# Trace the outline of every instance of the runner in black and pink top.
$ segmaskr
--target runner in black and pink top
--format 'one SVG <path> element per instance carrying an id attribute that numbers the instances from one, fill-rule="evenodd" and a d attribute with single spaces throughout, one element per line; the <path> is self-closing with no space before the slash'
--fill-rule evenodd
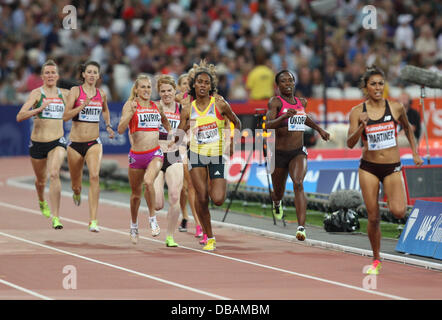
<path id="1" fill-rule="evenodd" d="M 182 157 L 179 149 L 177 145 L 169 146 L 168 136 L 168 132 L 164 126 L 160 126 L 159 133 L 159 143 L 164 155 L 163 165 L 154 183 L 156 198 L 156 210 L 161 210 L 164 206 L 164 184 L 167 183 L 168 200 L 169 204 L 167 216 L 168 224 L 166 238 L 166 247 L 177 247 L 178 245 L 174 240 L 173 236 L 178 224 L 180 212 L 180 197 L 184 178 Z M 161 99 L 155 103 L 161 106 L 170 124 L 173 134 L 177 128 L 180 122 L 181 105 L 175 101 L 176 91 L 176 84 L 174 78 L 169 75 L 160 75 L 157 79 L 157 91 Z"/>
<path id="2" fill-rule="evenodd" d="M 99 232 L 97 216 L 100 189 L 99 182 L 99 175 L 103 150 L 99 137 L 99 124 L 102 115 L 105 122 L 107 132 L 111 140 L 115 135 L 110 123 L 110 117 L 106 94 L 101 89 L 97 88 L 97 83 L 100 77 L 100 65 L 96 62 L 90 61 L 80 67 L 80 77 L 82 85 L 73 87 L 70 91 L 67 99 L 66 108 L 63 119 L 66 121 L 72 119 L 72 128 L 69 137 L 69 142 L 67 150 L 67 155 L 72 186 L 74 203 L 79 206 L 81 201 L 82 180 L 84 163 L 86 162 L 88 168 L 90 185 L 88 198 L 90 218 L 89 225 L 89 230 L 93 232 Z"/>
<path id="3" fill-rule="evenodd" d="M 306 125 L 317 131 L 325 141 L 329 139 L 329 133 L 319 127 L 305 112 L 307 101 L 303 98 L 294 97 L 295 79 L 292 73 L 287 70 L 282 70 L 276 74 L 275 80 L 280 92 L 280 96 L 274 96 L 269 101 L 265 124 L 267 129 L 275 129 L 275 168 L 271 175 L 273 187 L 272 197 L 273 203 L 273 212 L 276 218 L 282 219 L 283 215 L 282 200 L 284 196 L 287 178 L 289 174 L 293 182 L 295 196 L 294 200 L 298 222 L 298 227 L 296 235 L 297 239 L 301 241 L 306 240 L 305 227 L 306 207 L 307 201 L 304 192 L 303 185 L 303 181 L 307 171 L 307 150 L 304 145 L 303 136 Z"/>
<path id="4" fill-rule="evenodd" d="M 132 191 L 130 202 L 131 219 L 130 236 L 132 243 L 136 244 L 138 240 L 138 212 L 141 200 L 141 195 L 143 188 L 143 183 L 145 188 L 144 196 L 149 210 L 149 222 L 153 237 L 159 235 L 160 229 L 155 214 L 155 195 L 154 182 L 163 165 L 163 160 L 164 156 L 159 144 L 159 129 L 162 123 L 168 133 L 171 129 L 170 124 L 160 106 L 151 101 L 152 86 L 150 77 L 141 73 L 137 78 L 132 88 L 130 97 L 123 107 L 122 113 L 118 127 L 118 133 L 123 134 L 129 127 L 129 138 L 131 145 L 131 149 L 129 153 L 129 166 L 128 173 L 129 181 Z"/>
<path id="5" fill-rule="evenodd" d="M 367 69 L 361 79 L 361 87 L 368 100 L 352 108 L 350 115 L 350 123 L 347 140 L 347 146 L 352 149 L 361 138 L 363 143 L 362 150 L 362 156 L 359 169 L 359 182 L 365 204 L 367 209 L 368 219 L 367 231 L 373 252 L 373 263 L 366 273 L 373 274 L 378 274 L 381 267 L 380 258 L 380 242 L 381 238 L 379 206 L 378 199 L 381 182 L 388 200 L 388 207 L 391 213 L 398 219 L 403 218 L 406 212 L 406 194 L 401 172 L 401 166 L 399 148 L 397 144 L 397 124 L 399 123 L 403 129 L 412 149 L 413 159 L 416 165 L 422 165 L 423 162 L 417 151 L 415 140 L 404 107 L 401 103 L 387 100 L 383 98 L 385 81 L 383 71 L 373 66 Z"/>

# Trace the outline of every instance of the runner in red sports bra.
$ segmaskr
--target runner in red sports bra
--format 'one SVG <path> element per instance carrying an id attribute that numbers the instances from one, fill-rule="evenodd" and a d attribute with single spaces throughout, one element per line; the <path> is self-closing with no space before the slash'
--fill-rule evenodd
<path id="1" fill-rule="evenodd" d="M 129 127 L 129 139 L 131 144 L 131 148 L 128 156 L 129 160 L 128 176 L 132 191 L 130 202 L 131 219 L 130 232 L 130 238 L 133 244 L 136 244 L 138 240 L 138 212 L 141 200 L 141 195 L 144 183 L 145 187 L 144 195 L 149 211 L 149 222 L 151 230 L 153 236 L 158 236 L 160 232 L 160 228 L 155 215 L 155 195 L 154 182 L 163 164 L 163 153 L 159 144 L 159 128 L 162 123 L 168 132 L 172 129 L 163 111 L 161 106 L 158 106 L 150 100 L 152 89 L 151 79 L 148 75 L 141 74 L 137 78 L 132 88 L 130 97 L 123 107 L 118 129 L 119 134 L 123 134 Z"/>
<path id="2" fill-rule="evenodd" d="M 375 67 L 369 67 L 362 77 L 361 86 L 368 100 L 352 108 L 350 115 L 350 122 L 347 139 L 347 146 L 352 149 L 362 137 L 362 155 L 359 170 L 359 182 L 368 215 L 367 232 L 373 252 L 373 263 L 366 273 L 373 274 L 378 274 L 381 267 L 380 258 L 380 242 L 381 238 L 379 206 L 378 199 L 380 186 L 382 182 L 387 200 L 389 210 L 396 218 L 400 219 L 404 217 L 406 212 L 406 194 L 401 172 L 401 166 L 399 149 L 397 143 L 397 136 L 396 127 L 398 122 L 403 128 L 411 147 L 415 164 L 420 166 L 423 162 L 417 151 L 417 147 L 406 114 L 404 106 L 397 102 L 389 102 L 383 98 L 385 80 L 383 71 Z"/>

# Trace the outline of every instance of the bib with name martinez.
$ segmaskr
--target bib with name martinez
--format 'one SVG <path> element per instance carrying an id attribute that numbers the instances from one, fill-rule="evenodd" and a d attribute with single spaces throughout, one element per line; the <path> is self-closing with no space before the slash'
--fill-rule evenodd
<path id="1" fill-rule="evenodd" d="M 363 133 L 362 138 L 367 141 L 368 150 L 373 151 L 386 149 L 397 146 L 396 140 L 397 130 L 397 123 L 393 117 L 387 100 L 386 101 L 386 106 L 384 116 L 377 120 L 373 120 L 369 119 L 366 127 Z M 364 102 L 363 107 L 363 112 L 366 112 L 366 106 Z"/>

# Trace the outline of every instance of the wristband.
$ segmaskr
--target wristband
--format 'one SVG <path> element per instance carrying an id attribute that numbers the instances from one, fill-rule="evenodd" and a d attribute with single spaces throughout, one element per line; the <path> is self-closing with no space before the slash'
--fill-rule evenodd
<path id="1" fill-rule="evenodd" d="M 113 129 L 111 125 L 109 123 L 108 125 L 107 123 L 106 128 L 110 128 Z"/>

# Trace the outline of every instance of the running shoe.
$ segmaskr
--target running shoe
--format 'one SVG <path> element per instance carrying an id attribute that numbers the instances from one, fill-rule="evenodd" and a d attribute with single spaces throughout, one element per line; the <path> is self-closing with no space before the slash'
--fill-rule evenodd
<path id="1" fill-rule="evenodd" d="M 39 205 L 41 213 L 47 218 L 48 218 L 52 215 L 51 214 L 47 201 L 43 200 L 45 201 L 39 201 Z"/>
<path id="2" fill-rule="evenodd" d="M 182 219 L 180 226 L 178 228 L 180 232 L 187 232 L 187 221 L 186 219 Z"/>
<path id="3" fill-rule="evenodd" d="M 198 242 L 202 245 L 206 245 L 207 244 L 207 240 L 208 240 L 207 234 L 203 234 L 203 239 L 199 241 L 201 242 Z"/>
<path id="4" fill-rule="evenodd" d="M 283 214 L 282 199 L 277 207 L 273 202 L 273 213 L 275 217 L 279 220 L 281 220 L 283 218 Z"/>
<path id="5" fill-rule="evenodd" d="M 203 248 L 204 251 L 214 251 L 216 248 L 216 242 L 215 238 L 210 238 L 212 239 L 208 239 L 207 243 Z"/>
<path id="6" fill-rule="evenodd" d="M 379 270 L 381 269 L 381 262 L 379 260 L 375 260 L 371 263 L 373 264 L 367 269 L 366 274 L 372 274 L 376 275 L 379 274 Z"/>
<path id="7" fill-rule="evenodd" d="M 195 237 L 199 238 L 203 237 L 203 232 L 202 227 L 198 225 L 197 227 L 196 225 L 196 230 Z"/>
<path id="8" fill-rule="evenodd" d="M 166 247 L 178 247 L 178 245 L 174 240 L 172 236 L 167 236 L 166 239 Z"/>
<path id="9" fill-rule="evenodd" d="M 306 235 L 305 228 L 303 226 L 299 226 L 296 233 L 296 238 L 300 241 L 304 241 L 306 237 Z"/>
<path id="10" fill-rule="evenodd" d="M 92 220 L 89 224 L 89 231 L 98 233 L 100 230 L 98 226 L 98 224 L 97 220 Z"/>
<path id="11" fill-rule="evenodd" d="M 153 237 L 155 237 L 159 235 L 160 233 L 160 228 L 156 220 L 151 220 L 150 223 L 151 232 Z"/>
<path id="12" fill-rule="evenodd" d="M 137 244 L 139 235 L 138 230 L 138 228 L 130 228 L 130 238 L 133 245 Z"/>
<path id="13" fill-rule="evenodd" d="M 76 206 L 80 206 L 81 202 L 81 194 L 78 194 L 78 195 L 74 193 L 73 195 L 73 199 L 74 203 Z"/>
<path id="14" fill-rule="evenodd" d="M 59 220 L 59 218 L 57 217 L 53 217 L 52 222 L 52 227 L 57 230 L 59 229 L 63 229 L 63 226 Z"/>

